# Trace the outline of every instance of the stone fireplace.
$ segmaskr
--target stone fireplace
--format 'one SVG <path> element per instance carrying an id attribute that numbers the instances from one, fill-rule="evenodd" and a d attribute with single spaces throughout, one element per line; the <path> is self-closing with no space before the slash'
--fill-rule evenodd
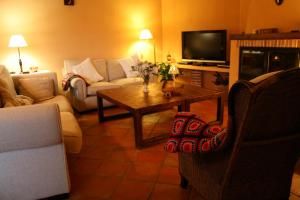
<path id="1" fill-rule="evenodd" d="M 245 35 L 233 35 L 231 38 L 230 73 L 229 80 L 229 84 L 230 88 L 237 80 L 249 80 L 263 74 L 274 71 L 280 70 L 284 70 L 295 67 L 299 67 L 300 49 L 300 33 L 279 33 L 277 34 L 273 34 L 257 35 L 253 34 Z"/>

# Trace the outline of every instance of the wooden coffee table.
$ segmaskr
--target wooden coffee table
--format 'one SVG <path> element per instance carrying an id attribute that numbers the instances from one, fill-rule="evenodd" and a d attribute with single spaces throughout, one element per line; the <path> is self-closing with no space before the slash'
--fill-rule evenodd
<path id="1" fill-rule="evenodd" d="M 143 93 L 143 85 L 135 85 L 112 89 L 102 90 L 97 92 L 99 123 L 109 120 L 131 116 L 134 120 L 135 140 L 135 144 L 137 148 L 148 146 L 161 142 L 167 138 L 167 134 L 160 135 L 145 139 L 143 137 L 143 130 L 142 119 L 144 115 L 155 113 L 170 109 L 177 105 L 179 111 L 190 111 L 190 104 L 196 102 L 211 99 L 217 99 L 217 120 L 222 124 L 224 107 L 223 98 L 224 92 L 220 91 L 212 90 L 193 85 L 185 84 L 183 89 L 181 89 L 180 95 L 169 98 L 164 97 L 161 87 L 161 83 L 149 84 L 149 93 Z M 105 116 L 103 106 L 103 98 L 121 108 L 122 108 L 130 112 L 115 115 Z"/>

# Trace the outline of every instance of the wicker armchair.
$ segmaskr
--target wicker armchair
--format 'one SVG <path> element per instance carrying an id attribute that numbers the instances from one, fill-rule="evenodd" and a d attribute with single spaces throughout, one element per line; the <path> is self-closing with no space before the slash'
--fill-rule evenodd
<path id="1" fill-rule="evenodd" d="M 229 113 L 228 128 L 232 136 L 232 142 L 225 151 L 207 155 L 203 155 L 179 154 L 179 169 L 181 176 L 181 186 L 186 187 L 188 183 L 193 186 L 201 196 L 202 199 L 211 200 L 251 200 L 255 199 L 260 200 L 276 200 L 289 199 L 291 182 L 294 168 L 300 153 L 300 68 L 290 70 L 258 78 L 252 81 L 239 81 L 232 87 L 229 96 Z"/>

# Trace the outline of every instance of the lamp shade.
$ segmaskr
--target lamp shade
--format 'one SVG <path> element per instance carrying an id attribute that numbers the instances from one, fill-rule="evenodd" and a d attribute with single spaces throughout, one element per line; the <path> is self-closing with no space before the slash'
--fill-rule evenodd
<path id="1" fill-rule="evenodd" d="M 142 30 L 141 30 L 139 39 L 140 38 L 142 40 L 153 39 L 153 36 L 150 30 L 148 29 L 144 29 Z"/>
<path id="2" fill-rule="evenodd" d="M 179 74 L 179 69 L 175 66 L 177 65 L 172 65 L 170 68 L 168 73 L 174 75 Z"/>
<path id="3" fill-rule="evenodd" d="M 18 34 L 19 35 L 12 35 L 10 38 L 8 47 L 24 47 L 28 46 L 27 43 L 22 35 Z"/>

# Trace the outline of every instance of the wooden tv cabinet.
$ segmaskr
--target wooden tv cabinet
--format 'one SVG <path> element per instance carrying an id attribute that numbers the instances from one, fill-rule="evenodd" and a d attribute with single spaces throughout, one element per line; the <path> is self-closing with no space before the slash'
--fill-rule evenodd
<path id="1" fill-rule="evenodd" d="M 229 73 L 229 68 L 224 68 L 216 66 L 205 66 L 189 65 L 177 64 L 176 66 L 180 69 L 185 69 L 199 71 L 203 71 L 216 72 L 225 73 Z"/>

